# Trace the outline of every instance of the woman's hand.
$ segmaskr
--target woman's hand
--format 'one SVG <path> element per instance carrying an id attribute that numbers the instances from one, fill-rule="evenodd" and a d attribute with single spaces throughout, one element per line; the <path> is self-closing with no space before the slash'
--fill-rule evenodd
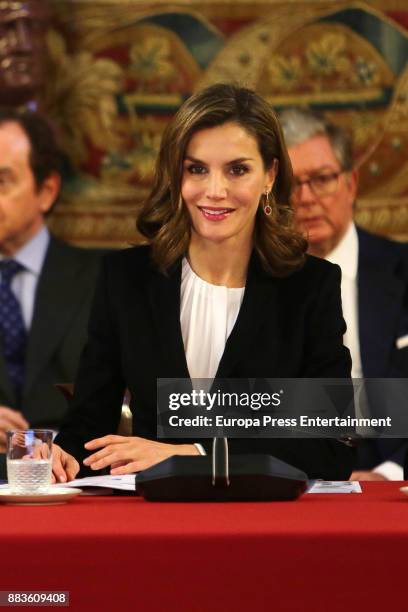
<path id="1" fill-rule="evenodd" d="M 193 444 L 168 444 L 137 437 L 129 437 L 113 435 L 108 435 L 101 438 L 95 439 L 90 441 L 85 444 L 85 448 L 92 451 L 97 450 L 97 451 L 84 460 L 84 464 L 94 470 L 98 470 L 111 465 L 110 474 L 117 475 L 127 474 L 143 470 L 156 464 L 174 455 L 195 455 L 200 454 Z"/>
<path id="2" fill-rule="evenodd" d="M 52 449 L 52 483 L 59 482 L 66 482 L 74 479 L 79 471 L 80 467 L 78 461 L 73 456 L 69 454 L 56 444 L 53 444 Z"/>

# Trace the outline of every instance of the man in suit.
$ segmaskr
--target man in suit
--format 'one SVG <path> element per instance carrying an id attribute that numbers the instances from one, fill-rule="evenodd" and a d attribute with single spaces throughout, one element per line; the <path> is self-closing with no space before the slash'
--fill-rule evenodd
<path id="1" fill-rule="evenodd" d="M 4 477 L 6 430 L 33 427 L 57 428 L 66 410 L 66 401 L 53 385 L 74 380 L 81 349 L 85 340 L 88 315 L 99 263 L 99 256 L 94 253 L 67 245 L 51 235 L 45 224 L 45 216 L 56 201 L 60 189 L 62 157 L 50 126 L 46 120 L 37 114 L 18 115 L 11 110 L 0 113 L 0 472 Z"/>
<path id="2" fill-rule="evenodd" d="M 353 167 L 351 140 L 343 130 L 311 112 L 295 109 L 282 111 L 280 117 L 295 177 L 293 203 L 298 227 L 308 235 L 310 253 L 338 264 L 342 269 L 342 300 L 347 329 L 344 340 L 351 353 L 353 364 L 352 374 L 354 378 L 408 377 L 408 343 L 403 340 L 408 338 L 408 253 L 406 246 L 370 234 L 353 224 L 353 210 L 358 184 L 358 173 Z M 357 470 L 351 477 L 359 480 L 402 479 L 402 466 L 406 441 L 399 439 L 365 440 L 358 450 Z"/>

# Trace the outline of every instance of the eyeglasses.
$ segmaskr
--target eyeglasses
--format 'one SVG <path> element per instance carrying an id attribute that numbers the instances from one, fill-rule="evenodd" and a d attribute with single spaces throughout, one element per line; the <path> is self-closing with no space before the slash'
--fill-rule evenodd
<path id="1" fill-rule="evenodd" d="M 299 196 L 300 187 L 303 185 L 308 185 L 313 194 L 318 197 L 321 197 L 333 194 L 338 190 L 339 184 L 339 176 L 345 172 L 344 170 L 334 172 L 317 174 L 305 180 L 301 180 L 294 176 L 294 181 L 292 193 L 292 196 L 297 197 Z"/>

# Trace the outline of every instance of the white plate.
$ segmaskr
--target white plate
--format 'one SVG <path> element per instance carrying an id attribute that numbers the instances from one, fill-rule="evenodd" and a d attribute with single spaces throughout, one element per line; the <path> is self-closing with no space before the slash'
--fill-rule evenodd
<path id="1" fill-rule="evenodd" d="M 67 502 L 82 492 L 82 490 L 77 488 L 62 487 L 59 485 L 51 486 L 48 493 L 40 494 L 20 494 L 12 493 L 9 487 L 0 487 L 0 502 L 16 505 L 59 505 Z"/>
<path id="2" fill-rule="evenodd" d="M 400 490 L 403 494 L 408 496 L 408 486 L 403 486 L 405 487 L 401 487 Z"/>

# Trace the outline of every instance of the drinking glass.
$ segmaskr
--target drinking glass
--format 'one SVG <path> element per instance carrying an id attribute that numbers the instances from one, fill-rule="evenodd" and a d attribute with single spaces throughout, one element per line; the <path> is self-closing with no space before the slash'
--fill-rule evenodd
<path id="1" fill-rule="evenodd" d="M 51 482 L 52 452 L 53 430 L 27 429 L 29 430 L 16 430 L 7 432 L 7 469 L 8 483 L 12 492 L 16 494 L 44 494 L 48 492 Z"/>

